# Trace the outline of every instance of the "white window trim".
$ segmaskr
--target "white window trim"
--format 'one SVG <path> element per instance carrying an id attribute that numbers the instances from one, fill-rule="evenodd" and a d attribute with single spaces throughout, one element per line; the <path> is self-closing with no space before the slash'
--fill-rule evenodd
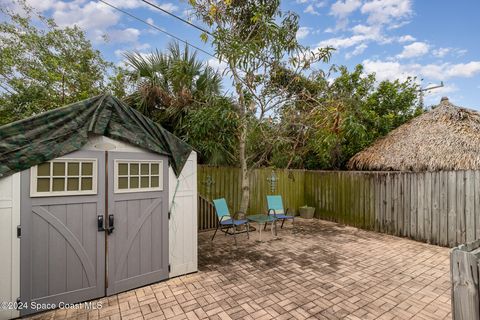
<path id="1" fill-rule="evenodd" d="M 114 159 L 114 193 L 129 193 L 146 192 L 163 191 L 163 160 L 145 160 L 123 159 Z M 119 178 L 118 170 L 118 163 L 139 163 L 137 164 L 146 163 L 159 163 L 159 171 L 158 175 L 159 179 L 159 187 L 154 188 L 148 187 L 150 188 L 120 189 L 118 187 L 118 176 Z M 139 177 L 141 177 L 141 170 L 139 165 Z M 127 176 L 130 181 L 130 174 Z M 152 177 L 151 173 L 149 173 L 149 177 Z M 140 179 L 139 184 L 140 186 Z"/>
<path id="2" fill-rule="evenodd" d="M 30 197 L 41 197 L 64 196 L 72 196 L 89 195 L 93 195 L 97 194 L 97 179 L 98 175 L 97 162 L 97 158 L 57 158 L 46 162 L 93 162 L 92 175 L 92 190 L 64 191 L 37 192 L 37 170 L 38 166 L 31 167 L 30 182 Z M 53 172 L 51 172 L 50 179 L 53 180 Z M 65 169 L 67 170 L 67 165 Z M 49 182 L 52 184 L 52 181 Z M 78 186 L 81 188 L 81 185 Z M 65 174 L 67 174 L 66 170 Z"/>

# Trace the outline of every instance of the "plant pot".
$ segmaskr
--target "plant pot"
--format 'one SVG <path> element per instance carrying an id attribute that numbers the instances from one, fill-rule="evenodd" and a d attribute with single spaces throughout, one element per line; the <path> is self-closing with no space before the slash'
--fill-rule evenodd
<path id="1" fill-rule="evenodd" d="M 306 219 L 312 219 L 314 216 L 315 211 L 315 207 L 300 207 L 299 209 L 300 217 Z"/>

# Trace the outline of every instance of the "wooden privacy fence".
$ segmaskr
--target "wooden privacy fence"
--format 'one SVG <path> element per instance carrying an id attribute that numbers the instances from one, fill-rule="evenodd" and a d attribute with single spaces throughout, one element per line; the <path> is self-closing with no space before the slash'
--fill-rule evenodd
<path id="1" fill-rule="evenodd" d="M 216 228 L 218 221 L 213 204 L 207 199 L 200 194 L 198 196 L 198 226 L 199 230 L 208 230 Z"/>
<path id="2" fill-rule="evenodd" d="M 299 207 L 305 204 L 316 207 L 316 218 L 334 221 L 362 228 L 410 238 L 434 244 L 451 247 L 480 238 L 480 171 L 402 172 L 315 171 L 293 170 L 273 170 L 269 168 L 253 170 L 250 181 L 251 194 L 249 214 L 266 212 L 266 194 L 281 194 L 285 205 L 297 213 Z M 240 191 L 240 170 L 236 168 L 199 166 L 198 175 L 198 192 L 209 201 L 215 198 L 225 197 L 231 210 L 238 210 L 241 196 Z M 203 213 L 199 212 L 199 218 L 203 220 Z"/>
<path id="3" fill-rule="evenodd" d="M 267 211 L 266 199 L 266 195 L 273 194 L 281 194 L 286 205 L 296 211 L 298 207 L 304 205 L 304 187 L 305 170 L 273 170 L 269 168 L 253 170 L 250 177 L 250 205 L 247 214 L 263 213 Z M 241 197 L 240 168 L 224 167 L 215 167 L 199 165 L 197 173 L 198 192 L 203 200 L 211 203 L 212 199 L 221 198 L 225 198 L 232 213 L 239 210 Z M 211 212 L 203 211 L 203 207 L 199 205 L 199 225 L 200 231 L 203 225 L 208 225 L 207 229 L 216 228 L 216 221 L 214 225 L 205 222 L 212 217 Z"/>
<path id="4" fill-rule="evenodd" d="M 305 198 L 307 203 L 313 202 L 317 208 L 319 218 L 335 221 L 358 227 L 396 235 L 445 246 L 453 246 L 480 238 L 480 171 L 450 171 L 446 172 L 421 172 L 417 173 L 403 172 L 306 172 L 305 183 Z"/>

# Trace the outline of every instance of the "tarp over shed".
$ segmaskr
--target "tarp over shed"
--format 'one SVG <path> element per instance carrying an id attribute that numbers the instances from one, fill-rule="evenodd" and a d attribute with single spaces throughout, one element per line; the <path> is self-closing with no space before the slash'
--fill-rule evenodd
<path id="1" fill-rule="evenodd" d="M 96 134 L 129 143 L 156 153 L 168 156 L 173 169 L 178 177 L 192 149 L 190 146 L 160 126 L 137 111 L 129 107 L 118 99 L 108 94 L 104 94 L 78 102 L 0 127 L 0 177 L 7 176 L 80 149 L 88 140 L 88 133 Z"/>

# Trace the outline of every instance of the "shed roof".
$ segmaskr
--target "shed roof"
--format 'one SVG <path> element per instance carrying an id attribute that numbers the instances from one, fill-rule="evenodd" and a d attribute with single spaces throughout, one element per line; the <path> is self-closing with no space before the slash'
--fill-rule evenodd
<path id="1" fill-rule="evenodd" d="M 454 105 L 444 96 L 439 105 L 393 130 L 384 137 L 377 140 L 370 146 L 355 155 L 349 160 L 348 168 L 352 170 L 381 170 L 414 171 L 461 170 L 480 169 L 480 112 Z"/>
<path id="2" fill-rule="evenodd" d="M 129 143 L 156 153 L 168 156 L 171 160 L 172 167 L 176 174 L 180 173 L 192 149 L 190 146 L 169 132 L 153 121 L 109 94 L 104 94 L 78 102 L 0 127 L 0 176 L 6 176 L 44 162 L 64 155 L 80 149 L 88 140 L 88 133 L 97 134 Z"/>

